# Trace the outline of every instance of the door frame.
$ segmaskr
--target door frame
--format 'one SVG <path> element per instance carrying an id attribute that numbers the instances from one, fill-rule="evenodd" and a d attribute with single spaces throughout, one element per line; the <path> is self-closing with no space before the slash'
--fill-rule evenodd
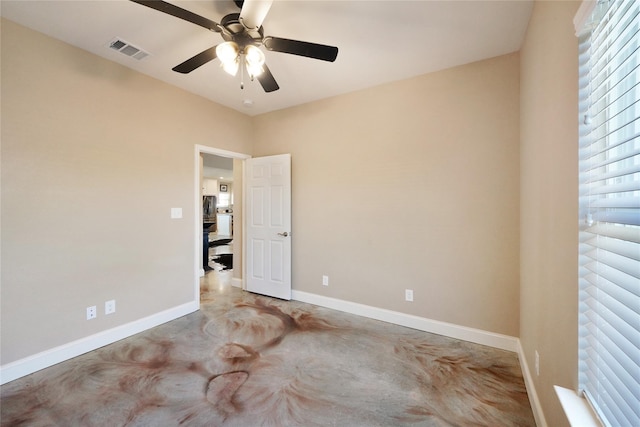
<path id="1" fill-rule="evenodd" d="M 194 148 L 194 214 L 194 226 L 195 231 L 194 242 L 194 299 L 197 303 L 198 307 L 200 306 L 200 279 L 204 274 L 200 257 L 203 251 L 202 246 L 202 223 L 200 178 L 203 172 L 200 160 L 200 154 L 206 154 L 235 159 L 245 160 L 253 156 L 243 153 L 230 151 L 204 145 L 196 144 Z M 245 251 L 244 236 L 244 216 L 245 204 L 243 199 L 242 208 L 242 224 L 238 224 L 242 229 L 242 233 L 243 239 L 242 246 L 243 260 Z M 243 265 L 241 277 L 244 282 L 244 265 Z"/>

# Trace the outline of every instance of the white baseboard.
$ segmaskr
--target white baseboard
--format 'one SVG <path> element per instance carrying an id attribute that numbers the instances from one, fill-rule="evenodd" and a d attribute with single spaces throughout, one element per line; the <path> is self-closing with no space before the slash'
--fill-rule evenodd
<path id="1" fill-rule="evenodd" d="M 399 325 L 427 332 L 433 333 L 514 352 L 518 351 L 519 340 L 515 337 L 462 326 L 403 313 L 319 295 L 300 291 L 292 290 L 292 299 L 369 318 Z"/>
<path id="2" fill-rule="evenodd" d="M 541 403 L 540 403 L 531 372 L 525 356 L 523 348 L 519 339 L 518 338 L 517 351 L 527 392 L 537 427 L 547 427 L 548 425 L 543 413 Z"/>
<path id="3" fill-rule="evenodd" d="M 232 282 L 231 283 L 233 287 L 238 287 L 236 288 L 244 289 L 243 284 L 243 279 L 239 278 L 232 278 Z"/>
<path id="4" fill-rule="evenodd" d="M 141 332 L 196 311 L 200 308 L 198 303 L 194 301 L 152 315 L 72 342 L 50 349 L 4 365 L 0 366 L 0 384 L 3 384 L 64 361 L 115 342 Z"/>

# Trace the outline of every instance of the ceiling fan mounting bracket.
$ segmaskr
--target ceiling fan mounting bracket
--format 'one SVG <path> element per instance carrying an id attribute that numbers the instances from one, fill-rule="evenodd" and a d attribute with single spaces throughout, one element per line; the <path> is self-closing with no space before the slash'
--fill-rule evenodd
<path id="1" fill-rule="evenodd" d="M 258 31 L 263 27 L 250 27 L 245 24 L 245 20 L 240 15 L 239 20 L 241 25 L 248 31 Z"/>
<path id="2" fill-rule="evenodd" d="M 233 41 L 242 49 L 248 45 L 261 45 L 264 37 L 264 31 L 262 26 L 256 29 L 252 29 L 245 27 L 241 22 L 239 13 L 231 13 L 222 18 L 220 25 L 222 29 L 222 38 L 226 41 Z"/>

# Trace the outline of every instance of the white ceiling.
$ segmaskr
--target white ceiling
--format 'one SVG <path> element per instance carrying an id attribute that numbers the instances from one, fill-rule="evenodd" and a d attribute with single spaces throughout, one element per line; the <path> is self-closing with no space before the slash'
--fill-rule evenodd
<path id="1" fill-rule="evenodd" d="M 203 176 L 206 178 L 211 178 L 226 182 L 233 182 L 233 159 L 204 153 L 202 153 L 203 161 Z"/>
<path id="2" fill-rule="evenodd" d="M 276 52 L 266 52 L 267 64 L 281 88 L 277 92 L 265 93 L 258 82 L 245 82 L 245 90 L 240 90 L 240 77 L 226 74 L 215 60 L 186 75 L 173 72 L 171 68 L 198 53 L 221 42 L 221 36 L 193 24 L 126 0 L 63 0 L 30 1 L 1 0 L 0 13 L 3 17 L 234 109 L 248 115 L 255 115 L 468 63 L 517 51 L 521 45 L 532 9 L 530 0 L 474 1 L 324 0 L 275 0 L 263 24 L 265 35 L 287 38 L 336 46 L 340 49 L 337 60 L 332 63 Z M 240 11 L 231 0 L 214 0 L 184 1 L 170 0 L 175 4 L 218 23 L 225 14 Z M 117 37 L 150 53 L 149 57 L 139 61 L 108 48 L 109 43 Z M 251 100 L 254 104 L 249 107 L 243 105 L 243 100 Z"/>

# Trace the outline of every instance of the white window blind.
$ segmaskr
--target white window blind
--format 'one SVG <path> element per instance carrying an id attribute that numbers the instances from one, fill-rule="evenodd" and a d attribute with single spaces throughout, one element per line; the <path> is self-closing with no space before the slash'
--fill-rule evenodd
<path id="1" fill-rule="evenodd" d="M 616 427 L 640 427 L 640 100 L 640 49 L 640 0 L 612 0 L 598 2 L 589 25 L 589 31 L 580 37 L 580 139 L 579 143 L 580 227 L 580 340 L 579 344 L 580 386 L 605 425 Z"/>

